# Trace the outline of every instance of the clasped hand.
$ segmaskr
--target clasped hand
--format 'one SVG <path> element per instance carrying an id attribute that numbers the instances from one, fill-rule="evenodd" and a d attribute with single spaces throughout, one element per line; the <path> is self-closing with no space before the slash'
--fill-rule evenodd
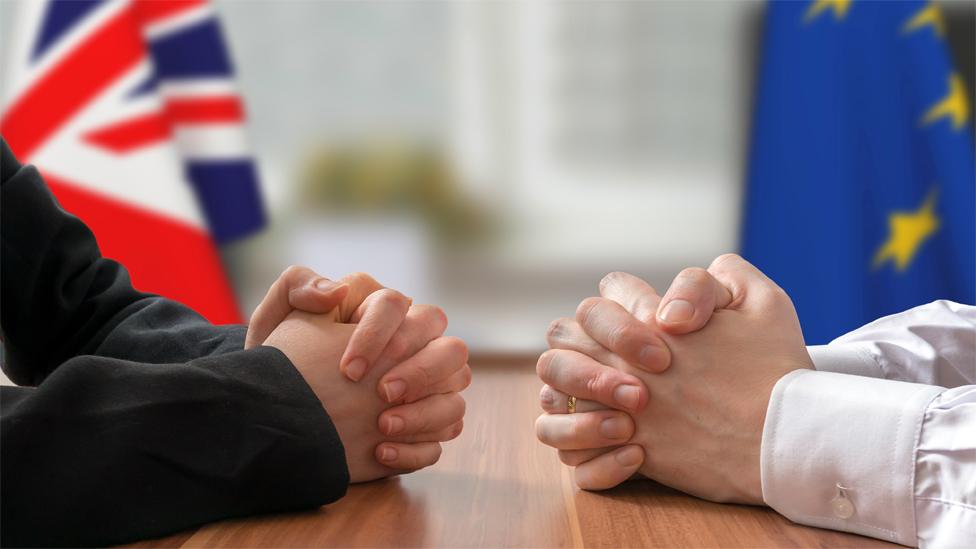
<path id="1" fill-rule="evenodd" d="M 291 267 L 275 282 L 253 314 L 246 335 L 245 348 L 263 345 L 277 348 L 289 358 L 324 407 L 342 440 L 351 482 L 362 482 L 419 469 L 436 463 L 441 453 L 441 444 L 461 434 L 465 403 L 459 393 L 470 384 L 471 372 L 467 364 L 467 348 L 460 339 L 443 336 L 448 320 L 441 309 L 428 305 L 415 305 L 401 293 L 384 287 L 366 274 L 356 273 L 334 282 L 301 267 Z"/>
<path id="2" fill-rule="evenodd" d="M 611 273 L 600 282 L 600 296 L 583 300 L 574 317 L 553 321 L 546 337 L 551 348 L 538 359 L 537 372 L 545 383 L 539 398 L 544 412 L 535 423 L 539 440 L 558 449 L 561 461 L 575 468 L 575 481 L 583 489 L 606 489 L 639 474 L 688 493 L 716 501 L 761 504 L 760 450 L 766 410 L 773 387 L 782 376 L 795 369 L 812 367 L 793 305 L 784 291 L 741 257 L 731 254 L 718 257 L 708 269 L 687 269 L 680 274 L 662 299 L 646 282 L 625 273 Z M 569 396 L 576 397 L 575 413 L 569 413 Z"/>

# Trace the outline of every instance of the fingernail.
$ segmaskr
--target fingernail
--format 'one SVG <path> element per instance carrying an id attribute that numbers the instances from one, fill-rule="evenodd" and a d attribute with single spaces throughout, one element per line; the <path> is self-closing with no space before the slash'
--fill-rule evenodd
<path id="1" fill-rule="evenodd" d="M 622 439 L 627 438 L 628 434 L 627 424 L 623 418 L 615 417 L 613 418 L 609 418 L 602 421 L 599 429 L 602 436 L 609 439 Z"/>
<path id="2" fill-rule="evenodd" d="M 348 377 L 354 381 L 359 381 L 363 376 L 367 367 L 367 361 L 363 358 L 359 357 L 354 359 L 347 364 L 346 371 Z"/>
<path id="3" fill-rule="evenodd" d="M 659 347 L 652 345 L 647 345 L 642 350 L 639 357 L 639 360 L 641 364 L 655 371 L 661 369 L 665 362 L 663 352 Z"/>
<path id="4" fill-rule="evenodd" d="M 393 415 L 386 418 L 386 433 L 391 436 L 400 433 L 404 429 L 405 423 L 401 417 Z"/>
<path id="5" fill-rule="evenodd" d="M 406 391 L 406 383 L 402 380 L 395 380 L 384 383 L 384 391 L 386 395 L 387 402 L 391 403 L 403 396 Z"/>
<path id="6" fill-rule="evenodd" d="M 694 307 L 690 302 L 680 299 L 673 299 L 663 308 L 659 315 L 659 319 L 665 323 L 672 324 L 685 322 L 689 320 L 693 317 L 695 311 Z"/>
<path id="7" fill-rule="evenodd" d="M 395 448 L 389 447 L 384 447 L 381 452 L 381 461 L 389 462 L 395 460 L 398 456 L 398 452 Z"/>
<path id="8" fill-rule="evenodd" d="M 337 287 L 339 284 L 333 281 L 323 278 L 317 280 L 314 284 L 316 288 L 322 291 L 329 291 Z"/>
<path id="9" fill-rule="evenodd" d="M 640 392 L 639 388 L 631 385 L 620 385 L 614 390 L 613 394 L 614 398 L 619 404 L 628 409 L 634 410 L 638 408 L 640 397 Z"/>
<path id="10" fill-rule="evenodd" d="M 616 453 L 615 459 L 619 465 L 626 467 L 631 467 L 637 465 L 642 461 L 642 457 L 640 449 L 635 447 L 628 447 Z"/>

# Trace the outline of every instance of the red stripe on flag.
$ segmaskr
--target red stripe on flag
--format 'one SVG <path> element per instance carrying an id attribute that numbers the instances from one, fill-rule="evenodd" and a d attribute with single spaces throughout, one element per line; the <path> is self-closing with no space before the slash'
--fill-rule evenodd
<path id="1" fill-rule="evenodd" d="M 167 139 L 171 133 L 165 116 L 159 112 L 149 114 L 100 129 L 85 135 L 84 140 L 117 153 L 123 153 L 159 141 Z"/>
<path id="2" fill-rule="evenodd" d="M 174 99 L 166 101 L 166 112 L 169 119 L 172 123 L 203 123 L 226 122 L 241 122 L 244 118 L 243 106 L 239 98 L 232 96 L 216 97 Z"/>
<path id="3" fill-rule="evenodd" d="M 139 0 L 136 4 L 137 15 L 143 24 L 151 24 L 163 19 L 176 15 L 180 12 L 195 8 L 206 3 L 204 0 Z"/>
<path id="4" fill-rule="evenodd" d="M 131 8 L 121 11 L 66 55 L 15 102 L 7 111 L 0 125 L 0 131 L 7 139 L 12 149 L 22 160 L 26 160 L 59 128 L 114 80 L 139 61 L 145 51 Z"/>
<path id="5" fill-rule="evenodd" d="M 215 246 L 204 231 L 125 202 L 92 192 L 49 174 L 44 174 L 46 180 L 63 207 L 84 221 L 94 232 L 103 255 L 121 262 L 129 271 L 134 287 L 178 301 L 194 309 L 214 324 L 242 323 L 242 318 Z"/>

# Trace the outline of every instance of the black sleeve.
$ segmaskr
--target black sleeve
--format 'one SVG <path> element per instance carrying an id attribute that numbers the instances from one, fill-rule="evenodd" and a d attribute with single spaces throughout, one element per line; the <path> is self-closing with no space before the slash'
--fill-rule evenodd
<path id="1" fill-rule="evenodd" d="M 4 142 L 0 202 L 2 321 L 5 372 L 18 383 L 37 387 L 3 387 L 0 393 L 0 542 L 3 546 L 102 545 L 161 535 L 220 518 L 314 506 L 334 501 L 343 495 L 349 480 L 342 443 L 325 410 L 295 368 L 279 350 L 264 347 L 243 352 L 243 327 L 214 327 L 183 305 L 134 291 L 123 267 L 100 256 L 94 237 L 81 221 L 60 209 L 34 168 L 19 166 Z"/>
<path id="2" fill-rule="evenodd" d="M 0 201 L 0 224 L 2 306 L 0 314 L 5 350 L 4 372 L 19 385 L 38 385 L 63 362 L 77 355 L 111 356 L 139 362 L 184 362 L 192 359 L 242 349 L 245 331 L 243 326 L 214 326 L 181 304 L 137 291 L 132 287 L 126 269 L 114 261 L 101 257 L 96 240 L 86 225 L 60 207 L 36 170 L 30 166 L 20 167 L 5 141 L 0 140 L 2 151 L 2 197 Z"/>

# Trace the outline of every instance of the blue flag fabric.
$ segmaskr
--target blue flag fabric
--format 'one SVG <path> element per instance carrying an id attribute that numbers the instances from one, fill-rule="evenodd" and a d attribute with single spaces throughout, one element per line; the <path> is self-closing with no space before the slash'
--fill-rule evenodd
<path id="1" fill-rule="evenodd" d="M 936 5 L 922 2 L 865 2 L 846 0 L 816 0 L 808 2 L 772 2 L 768 7 L 745 204 L 742 254 L 784 288 L 794 300 L 808 344 L 821 344 L 874 319 L 940 298 L 973 304 L 976 287 L 976 173 L 967 91 L 952 65 L 944 35 L 944 21 Z"/>

